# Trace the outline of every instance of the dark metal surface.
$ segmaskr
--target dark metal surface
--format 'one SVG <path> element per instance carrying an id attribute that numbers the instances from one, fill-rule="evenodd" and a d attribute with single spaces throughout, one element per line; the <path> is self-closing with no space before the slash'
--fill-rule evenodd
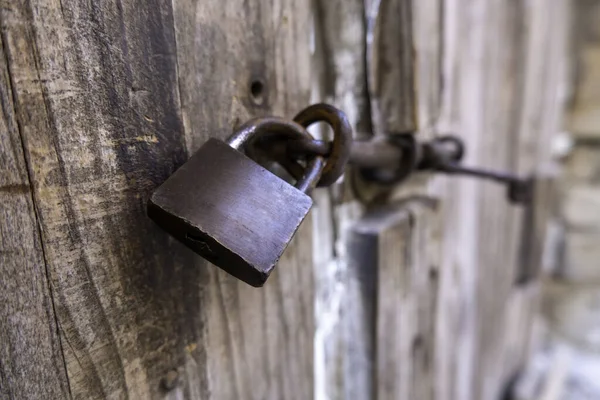
<path id="1" fill-rule="evenodd" d="M 486 170 L 479 168 L 466 167 L 456 164 L 446 164 L 437 168 L 436 171 L 451 174 L 456 174 L 470 176 L 490 180 L 507 185 L 507 196 L 510 201 L 514 203 L 527 203 L 531 198 L 533 188 L 531 180 L 528 178 L 521 178 L 511 174 L 495 171 Z"/>
<path id="2" fill-rule="evenodd" d="M 234 149 L 244 152 L 248 149 L 252 148 L 253 143 L 258 139 L 265 140 L 296 140 L 302 138 L 310 141 L 312 137 L 303 126 L 296 122 L 288 120 L 283 118 L 270 116 L 271 117 L 261 117 L 250 120 L 244 124 L 229 137 L 226 142 Z M 275 160 L 279 162 L 284 168 L 289 169 L 291 174 L 297 179 L 296 188 L 309 194 L 316 186 L 324 171 L 325 164 L 322 156 L 316 155 L 309 157 L 306 168 L 304 168 L 294 160 L 284 155 L 277 157 L 277 154 Z"/>
<path id="3" fill-rule="evenodd" d="M 299 168 L 296 188 L 290 185 L 243 154 L 246 148 L 259 138 L 287 139 L 312 138 L 300 124 L 275 117 L 264 117 L 251 120 L 243 125 L 225 143 L 211 138 L 178 170 L 153 193 L 148 205 L 148 215 L 165 230 L 199 254 L 229 273 L 253 286 L 262 286 L 313 204 L 308 194 L 317 184 L 325 165 L 324 157 L 318 155 L 308 157 L 305 168 L 296 163 Z"/>
<path id="4" fill-rule="evenodd" d="M 447 135 L 434 138 L 433 140 L 426 142 L 420 144 L 421 152 L 417 168 L 420 170 L 434 170 L 444 164 L 452 163 L 456 164 L 461 162 L 465 152 L 464 144 L 462 140 L 455 136 Z"/>
<path id="5" fill-rule="evenodd" d="M 312 191 L 317 185 L 320 180 L 321 175 L 324 168 L 326 164 L 323 157 L 317 156 L 319 157 L 315 157 L 309 166 L 305 171 L 303 177 L 298 180 L 295 186 L 298 190 L 302 191 L 308 195 L 310 195 Z"/>
<path id="6" fill-rule="evenodd" d="M 277 177 L 238 151 L 216 139 L 210 139 L 179 169 L 153 193 L 148 205 L 148 214 L 158 225 L 197 253 L 232 275 L 253 286 L 263 285 L 298 228 L 312 206 L 312 199 L 306 194 Z"/>
<path id="7" fill-rule="evenodd" d="M 465 152 L 465 146 L 461 139 L 451 135 L 439 137 L 427 142 L 417 143 L 412 134 L 380 136 L 368 141 L 355 141 L 351 143 L 350 153 L 347 162 L 358 167 L 361 173 L 366 180 L 388 185 L 397 184 L 416 171 L 431 171 L 452 174 L 463 175 L 492 180 L 507 185 L 507 197 L 512 203 L 523 204 L 531 201 L 533 186 L 530 178 L 522 178 L 510 173 L 494 171 L 479 168 L 467 167 L 460 164 Z M 330 157 L 333 151 L 334 143 L 303 138 L 285 141 L 270 147 L 270 151 L 279 158 L 302 158 L 308 155 Z M 284 166 L 294 177 L 299 171 L 292 171 L 292 166 Z"/>
<path id="8" fill-rule="evenodd" d="M 340 110 L 328 104 L 320 103 L 307 107 L 294 117 L 295 121 L 306 128 L 316 122 L 325 122 L 332 127 L 334 134 L 332 147 L 318 185 L 320 187 L 332 185 L 343 174 L 350 155 L 352 144 L 352 128 L 345 114 Z"/>
<path id="9" fill-rule="evenodd" d="M 401 147 L 395 146 L 391 146 L 384 140 L 373 140 L 369 141 L 356 141 L 352 142 L 351 150 L 348 163 L 358 165 L 362 167 L 390 167 L 398 164 L 404 153 Z M 329 157 L 332 151 L 333 143 L 319 140 L 291 140 L 287 145 L 287 151 L 290 156 L 297 157 L 303 157 L 309 154 L 319 155 Z"/>
<path id="10" fill-rule="evenodd" d="M 239 151 L 244 152 L 253 145 L 256 140 L 273 139 L 293 139 L 304 138 L 309 140 L 313 139 L 303 126 L 296 122 L 284 118 L 272 116 L 265 116 L 251 119 L 239 127 L 232 135 L 227 138 L 226 142 L 233 148 Z"/>
<path id="11" fill-rule="evenodd" d="M 372 166 L 361 164 L 362 158 L 358 157 L 354 160 L 356 164 L 360 166 L 359 172 L 364 179 L 381 185 L 390 186 L 398 184 L 408 178 L 415 170 L 421 155 L 420 147 L 412 134 L 385 135 L 384 139 L 379 141 L 380 145 L 384 144 L 390 148 L 400 149 L 401 156 L 395 160 L 383 158 L 379 160 L 379 164 L 372 164 Z M 374 148 L 373 157 L 375 160 L 377 148 Z M 375 147 L 376 142 L 374 138 L 372 146 Z"/>
<path id="12" fill-rule="evenodd" d="M 470 167 L 459 165 L 465 151 L 464 144 L 460 138 L 453 136 L 444 136 L 423 144 L 423 157 L 419 164 L 419 170 L 429 170 L 444 173 L 470 176 L 494 181 L 503 184 L 507 185 L 507 197 L 510 202 L 514 204 L 526 204 L 532 200 L 533 192 L 533 180 L 530 178 L 523 178 L 507 172 L 492 171 L 487 169 Z"/>
<path id="13" fill-rule="evenodd" d="M 380 136 L 368 141 L 352 141 L 348 163 L 359 167 L 367 180 L 375 181 L 381 184 L 394 184 L 400 182 L 414 171 L 418 160 L 419 151 L 412 135 L 390 135 L 386 136 Z M 271 143 L 269 150 L 275 159 L 285 158 L 286 153 L 289 157 L 300 159 L 309 155 L 319 155 L 329 158 L 333 148 L 333 143 L 317 140 L 298 139 L 276 144 Z M 283 165 L 294 177 L 297 172 L 293 171 L 293 165 L 289 167 Z"/>

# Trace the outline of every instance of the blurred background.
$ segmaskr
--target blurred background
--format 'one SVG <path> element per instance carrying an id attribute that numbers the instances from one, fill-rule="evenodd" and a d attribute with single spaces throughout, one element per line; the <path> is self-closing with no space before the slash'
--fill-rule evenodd
<path id="1" fill-rule="evenodd" d="M 553 152 L 561 167 L 557 199 L 550 228 L 547 255 L 548 278 L 544 279 L 540 323 L 545 331 L 539 350 L 529 361 L 525 374 L 520 377 L 516 398 L 521 399 L 560 400 L 600 399 L 600 0 L 579 0 L 571 2 L 572 10 L 568 47 L 570 58 L 565 89 L 565 104 L 561 117 L 564 130 L 554 138 Z"/>

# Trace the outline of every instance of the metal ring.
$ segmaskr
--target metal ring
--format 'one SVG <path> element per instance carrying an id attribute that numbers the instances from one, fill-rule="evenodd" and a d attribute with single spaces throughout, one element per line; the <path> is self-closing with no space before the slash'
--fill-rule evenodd
<path id="1" fill-rule="evenodd" d="M 464 143 L 459 137 L 452 135 L 444 135 L 433 139 L 432 143 L 437 143 L 443 145 L 449 144 L 454 147 L 454 151 L 449 161 L 456 162 L 460 162 L 464 156 L 465 152 L 465 148 Z"/>
<path id="2" fill-rule="evenodd" d="M 314 139 L 303 126 L 293 121 L 278 117 L 259 117 L 248 121 L 235 131 L 227 140 L 228 144 L 239 151 L 244 153 L 258 138 L 273 138 L 284 137 L 288 139 Z M 294 176 L 297 180 L 295 187 L 308 194 L 315 187 L 316 187 L 324 169 L 325 161 L 323 157 L 319 156 L 314 156 L 309 159 L 301 177 Z"/>
<path id="3" fill-rule="evenodd" d="M 352 128 L 345 114 L 340 110 L 328 104 L 323 103 L 319 103 L 307 107 L 294 117 L 295 121 L 306 128 L 312 124 L 318 122 L 326 122 L 332 127 L 334 134 L 332 149 L 330 154 L 327 159 L 323 172 L 317 186 L 328 186 L 336 182 L 340 176 L 344 173 L 345 167 L 348 162 L 350 155 L 352 143 Z"/>

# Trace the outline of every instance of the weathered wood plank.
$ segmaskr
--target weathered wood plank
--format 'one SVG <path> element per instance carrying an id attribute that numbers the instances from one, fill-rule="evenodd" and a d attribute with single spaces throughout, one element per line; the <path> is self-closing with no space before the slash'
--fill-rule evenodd
<path id="1" fill-rule="evenodd" d="M 520 224 L 521 210 L 510 205 L 506 199 L 505 186 L 493 187 L 491 183 L 477 182 L 476 200 L 479 204 L 477 215 L 477 229 L 480 238 L 473 243 L 476 256 L 476 274 L 477 318 L 475 323 L 476 341 L 476 371 L 472 385 L 474 398 L 495 399 L 505 385 L 502 359 L 504 352 L 505 328 L 508 323 L 506 309 L 517 270 L 519 235 L 510 235 Z M 477 153 L 474 163 L 502 170 L 514 171 L 514 144 L 512 139 L 519 116 L 519 112 L 524 100 L 521 91 L 525 65 L 522 55 L 526 38 L 523 28 L 526 14 L 521 2 L 494 2 L 483 8 L 482 22 L 485 30 L 482 52 L 482 80 L 476 83 L 482 86 L 478 100 L 483 113 L 475 132 L 478 139 L 474 149 Z M 527 341 L 526 330 L 521 340 Z"/>
<path id="2" fill-rule="evenodd" d="M 562 26 L 558 4 L 543 10 L 540 2 L 493 2 L 484 4 L 450 1 L 431 1 L 415 3 L 409 8 L 412 27 L 407 38 L 396 32 L 403 29 L 396 14 L 389 12 L 382 18 L 394 19 L 396 34 L 391 35 L 398 47 L 406 41 L 414 48 L 413 62 L 419 72 L 415 77 L 391 77 L 383 72 L 373 60 L 373 50 L 367 58 L 374 127 L 376 132 L 403 131 L 383 128 L 381 116 L 404 115 L 425 135 L 451 131 L 462 135 L 469 149 L 466 163 L 527 174 L 548 159 L 550 137 L 558 128 L 555 96 L 558 86 L 560 51 L 546 47 L 561 41 L 560 28 L 550 34 L 550 25 Z M 435 247 L 442 246 L 438 296 L 433 300 L 425 296 L 414 303 L 425 309 L 434 302 L 437 312 L 424 337 L 435 344 L 429 357 L 436 364 L 422 370 L 424 386 L 403 385 L 405 389 L 389 388 L 393 396 L 402 396 L 396 390 L 413 390 L 421 397 L 433 396 L 446 399 L 494 398 L 519 367 L 527 351 L 530 327 L 537 300 L 536 290 L 532 287 L 514 288 L 521 226 L 527 223 L 517 209 L 507 204 L 504 188 L 487 183 L 454 178 L 433 179 L 432 193 L 440 198 L 441 215 L 418 217 L 432 254 L 439 254 Z M 372 308 L 372 299 L 365 298 L 363 287 L 369 283 L 355 277 L 354 267 L 365 261 L 350 254 L 349 280 L 345 283 L 346 334 L 364 338 L 363 346 L 346 344 L 357 355 L 348 357 L 356 367 L 340 384 L 359 398 L 370 396 L 368 356 L 370 350 L 369 324 L 374 320 L 366 317 Z M 366 2 L 371 51 L 386 40 L 373 33 L 382 5 L 390 7 L 390 2 Z M 410 182 L 395 193 L 400 199 L 427 192 L 424 180 Z M 385 111 L 377 103 L 381 86 L 393 94 L 392 101 L 404 101 Z M 532 264 L 540 262 L 543 229 L 541 221 L 536 226 L 535 250 L 530 258 Z M 391 308 L 383 321 L 399 318 L 403 311 Z M 403 325 L 405 329 L 421 329 L 418 319 Z M 402 357 L 404 362 L 418 363 L 417 356 Z M 413 94 L 403 92 L 400 87 L 415 87 Z M 396 357 L 391 343 L 386 357 Z M 383 80 L 374 86 L 373 74 Z M 400 375 L 391 373 L 400 387 Z M 397 50 L 391 56 L 402 59 Z M 423 248 L 413 250 L 423 255 Z M 361 365 L 368 376 L 361 375 Z"/>
<path id="3" fill-rule="evenodd" d="M 351 378 L 346 384 L 347 398 L 360 399 L 434 399 L 434 387 L 435 326 L 437 305 L 438 277 L 435 244 L 431 242 L 432 213 L 428 205 L 417 202 L 392 205 L 366 214 L 352 226 L 348 244 L 349 254 L 348 289 L 354 302 L 347 305 L 353 317 L 346 329 L 352 349 L 347 356 L 353 367 Z"/>
<path id="4" fill-rule="evenodd" d="M 436 203 L 429 195 L 429 175 L 422 174 L 398 186 L 391 198 L 401 200 L 395 211 L 375 210 L 370 211 L 380 219 L 376 263 L 372 268 L 377 270 L 374 328 L 376 332 L 375 394 L 377 399 L 422 399 L 445 398 L 446 393 L 436 393 L 436 379 L 441 372 L 437 367 L 437 338 L 436 334 L 439 282 L 438 272 L 441 238 L 438 230 L 439 214 L 431 208 Z M 385 57 L 395 57 L 393 73 L 379 66 L 377 61 L 369 58 L 371 73 L 377 74 L 393 105 L 386 113 L 403 122 L 378 133 L 393 133 L 414 131 L 423 141 L 435 134 L 440 111 L 442 88 L 441 72 L 443 24 L 442 19 L 442 3 L 437 0 L 405 2 L 401 1 L 394 2 L 408 22 L 393 16 L 389 9 L 379 7 L 380 21 L 387 37 L 377 39 L 382 43 L 394 43 L 395 49 L 379 55 L 382 67 L 391 61 Z M 379 95 L 371 92 L 371 98 Z M 401 76 L 394 75 L 400 71 Z"/>
<path id="5" fill-rule="evenodd" d="M 69 398 L 70 394 L 51 296 L 48 286 L 48 279 L 36 213 L 33 203 L 30 184 L 15 113 L 9 71 L 6 60 L 3 56 L 0 60 L 0 103 L 2 112 L 0 121 L 0 217 L 0 344 L 0 398 L 15 399 Z M 0 42 L 0 52 L 4 53 L 4 36 Z"/>
<path id="6" fill-rule="evenodd" d="M 345 283 L 344 324 L 346 369 L 343 383 L 345 398 L 387 398 L 426 399 L 434 397 L 435 321 L 435 309 L 437 301 L 437 248 L 440 240 L 432 230 L 437 223 L 433 213 L 405 203 L 391 208 L 378 206 L 350 227 L 350 236 L 347 246 L 348 271 Z M 374 134 L 383 134 L 417 131 L 421 134 L 431 135 L 439 113 L 441 88 L 440 72 L 441 64 L 441 6 L 438 0 L 424 2 L 396 1 L 366 3 L 369 31 L 367 65 Z M 399 186 L 393 196 L 404 200 L 426 195 L 427 178 L 422 176 Z M 432 275 L 435 285 L 431 288 L 429 270 L 436 269 Z"/>
<path id="7" fill-rule="evenodd" d="M 174 10 L 183 121 L 186 128 L 186 140 L 189 151 L 193 151 L 210 136 L 227 137 L 238 124 L 251 117 L 268 114 L 291 117 L 308 104 L 311 85 L 310 76 L 309 24 L 310 2 L 305 0 L 265 1 L 251 3 L 244 1 L 203 1 L 175 0 Z M 205 351 L 208 369 L 208 388 L 213 398 L 260 399 L 311 398 L 313 393 L 313 349 L 314 323 L 311 221 L 307 218 L 265 286 L 259 290 L 250 287 L 212 267 L 208 269 L 209 280 L 205 291 L 206 333 Z"/>
<path id="8" fill-rule="evenodd" d="M 312 392 L 312 339 L 313 331 L 310 223 L 305 224 L 264 291 L 253 290 L 218 272 L 156 228 L 145 216 L 145 201 L 150 193 L 209 136 L 227 136 L 238 123 L 251 116 L 269 113 L 291 116 L 308 102 L 309 82 L 308 71 L 308 6 L 301 2 L 264 2 L 261 7 L 247 7 L 241 2 L 216 3 L 175 2 L 172 6 L 159 2 L 138 6 L 132 2 L 62 3 L 50 0 L 36 3 L 24 1 L 2 3 L 2 21 L 7 43 L 6 56 L 16 73 L 11 77 L 15 88 L 16 110 L 30 167 L 48 262 L 70 385 L 74 398 L 132 397 L 151 398 L 178 396 L 197 398 L 309 398 Z M 257 81 L 263 90 L 250 89 Z"/>
<path id="9" fill-rule="evenodd" d="M 318 1 L 315 16 L 309 0 L 211 1 L 175 0 L 171 3 L 118 1 L 80 2 L 0 0 L 0 27 L 14 95 L 15 117 L 5 117 L 10 151 L 25 151 L 8 162 L 18 167 L 0 195 L 7 213 L 22 216 L 20 236 L 0 236 L 2 246 L 27 243 L 27 273 L 36 279 L 14 282 L 35 282 L 36 312 L 44 323 L 21 322 L 40 336 L 47 364 L 39 364 L 53 383 L 43 390 L 16 378 L 18 374 L 4 368 L 6 354 L 2 353 L 2 391 L 47 390 L 59 397 L 68 394 L 55 329 L 59 330 L 70 389 L 74 398 L 310 398 L 313 393 L 313 286 L 311 224 L 306 222 L 263 291 L 249 288 L 202 261 L 154 227 L 144 215 L 147 195 L 210 136 L 226 137 L 243 119 L 266 114 L 292 115 L 312 99 L 325 98 L 346 109 L 358 130 L 371 130 L 370 112 L 376 133 L 417 131 L 431 135 L 443 128 L 462 134 L 468 144 L 470 164 L 529 172 L 548 152 L 541 147 L 556 127 L 553 79 L 557 73 L 554 40 L 561 14 L 542 0 L 479 3 L 465 0 L 367 1 L 370 51 L 365 62 L 363 1 Z M 406 206 L 382 219 L 369 262 L 346 254 L 342 244 L 359 208 L 353 201 L 339 206 L 337 196 L 317 192 L 316 257 L 322 278 L 318 302 L 330 318 L 316 334 L 332 339 L 315 353 L 323 360 L 318 395 L 330 397 L 448 399 L 493 398 L 520 363 L 537 294 L 531 288 L 513 289 L 520 215 L 506 204 L 503 189 L 482 182 L 435 179 L 435 195 L 440 197 L 440 215 Z M 402 199 L 427 192 L 427 176 L 404 186 L 397 194 Z M 29 351 L 10 328 L 0 334 L 28 357 Z M 43 242 L 58 323 L 56 327 L 45 279 Z M 315 18 L 316 60 L 310 60 L 311 16 Z M 377 282 L 367 280 L 369 264 L 380 270 Z M 31 175 L 33 202 L 26 186 Z M 376 284 L 378 297 L 368 297 Z M 321 76 L 311 82 L 314 68 Z M 368 74 L 370 94 L 364 94 Z"/>
<path id="10" fill-rule="evenodd" d="M 355 373 L 362 373 L 352 357 L 356 346 L 360 347 L 364 340 L 360 337 L 352 337 L 346 325 L 354 323 L 353 297 L 347 284 L 346 239 L 348 228 L 362 211 L 350 192 L 351 181 L 346 175 L 340 184 L 327 191 L 317 191 L 314 196 L 316 205 L 313 213 L 314 223 L 313 235 L 315 267 L 316 322 L 315 343 L 315 387 L 314 398 L 321 400 L 330 399 L 357 398 L 353 388 Z M 342 109 L 347 115 L 357 136 L 368 137 L 372 135 L 366 76 L 366 25 L 363 0 L 319 0 L 313 3 L 314 33 L 314 50 L 311 56 L 313 65 L 311 98 L 329 102 Z"/>
<path id="11" fill-rule="evenodd" d="M 437 277 L 436 252 L 432 251 L 431 233 L 432 215 L 431 211 L 419 204 L 405 204 L 401 213 L 404 217 L 380 233 L 378 249 L 379 257 L 378 265 L 379 271 L 377 301 L 377 353 L 377 399 L 434 399 L 434 390 L 435 324 L 438 284 Z"/>
<path id="12" fill-rule="evenodd" d="M 372 135 L 371 114 L 366 77 L 366 31 L 365 8 L 364 2 L 360 0 L 316 0 L 314 8 L 315 28 L 316 39 L 314 55 L 315 73 L 314 82 L 319 85 L 314 89 L 318 92 L 319 98 L 336 105 L 346 113 L 358 136 L 368 136 Z"/>
<path id="13" fill-rule="evenodd" d="M 431 136 L 437 128 L 436 124 L 439 122 L 443 89 L 442 72 L 444 26 L 443 15 L 444 9 L 442 0 L 413 0 L 413 9 L 412 16 L 413 22 L 414 64 L 413 68 L 418 72 L 414 78 L 415 82 L 415 96 L 414 103 L 418 132 L 423 139 Z M 404 97 L 402 101 L 410 100 Z"/>
<path id="14" fill-rule="evenodd" d="M 163 398 L 161 380 L 171 370 L 182 372 L 186 363 L 195 363 L 196 368 L 186 368 L 186 380 L 176 390 L 188 395 L 193 390 L 203 391 L 205 378 L 204 352 L 201 345 L 202 317 L 200 295 L 204 269 L 195 265 L 195 257 L 154 227 L 145 215 L 145 201 L 151 191 L 185 160 L 186 154 L 178 102 L 174 32 L 170 7 L 162 2 L 146 2 L 142 8 L 132 2 L 108 1 L 87 3 L 51 1 L 31 2 L 25 0 L 2 2 L 1 13 L 6 57 L 11 68 L 16 112 L 34 190 L 34 199 L 39 216 L 70 388 L 74 398 L 130 397 L 135 398 Z"/>
<path id="15" fill-rule="evenodd" d="M 413 132 L 417 127 L 417 116 L 415 70 L 415 58 L 413 36 L 413 0 L 381 0 L 381 1 L 366 1 L 367 23 L 367 51 L 369 94 L 374 132 L 380 134 Z"/>
<path id="16" fill-rule="evenodd" d="M 547 2 L 533 1 L 493 2 L 483 3 L 447 1 L 445 5 L 445 44 L 444 81 L 446 85 L 440 127 L 461 134 L 468 147 L 466 163 L 529 175 L 548 160 L 551 137 L 559 128 L 555 103 L 560 84 L 561 31 L 564 20 L 558 1 L 549 7 Z M 508 205 L 505 198 L 505 189 L 482 182 L 462 180 L 453 177 L 442 194 L 445 211 L 444 246 L 439 315 L 439 361 L 438 393 L 450 393 L 449 398 L 464 399 L 495 399 L 523 363 L 530 337 L 530 328 L 538 299 L 535 287 L 514 288 L 519 258 L 518 251 L 523 225 L 528 223 L 520 209 Z M 531 263 L 540 263 L 542 236 L 531 239 L 536 243 L 530 258 Z M 544 234 L 540 226 L 536 222 L 535 235 Z M 546 204 L 537 204 L 537 210 L 547 209 Z M 539 196 L 544 203 L 548 198 Z"/>
<path id="17" fill-rule="evenodd" d="M 518 229 L 529 237 L 521 237 L 520 254 L 515 275 L 516 283 L 527 283 L 523 285 L 513 286 L 505 310 L 504 345 L 505 351 L 498 357 L 503 369 L 500 375 L 500 382 L 509 382 L 521 370 L 539 341 L 540 331 L 532 329 L 539 311 L 541 278 L 548 272 L 550 260 L 548 247 L 552 245 L 549 234 L 550 224 L 555 217 L 558 197 L 554 180 L 557 176 L 556 168 L 553 164 L 552 147 L 558 132 L 562 131 L 563 120 L 561 113 L 567 100 L 565 90 L 567 79 L 569 14 L 572 1 L 562 0 L 553 2 L 551 7 L 542 0 L 532 0 L 524 3 L 527 11 L 524 15 L 524 40 L 525 64 L 523 70 L 522 107 L 517 127 L 517 139 L 513 144 L 512 152 L 518 164 L 516 170 L 522 175 L 535 174 L 536 181 L 533 205 L 524 210 Z"/>
<path id="18" fill-rule="evenodd" d="M 569 87 L 572 92 L 566 115 L 566 122 L 567 128 L 576 138 L 598 140 L 598 127 L 600 123 L 600 70 L 597 66 L 600 62 L 600 33 L 598 29 L 600 18 L 600 3 L 593 0 L 584 0 L 576 3 L 570 21 L 572 28 L 571 57 L 573 62 L 571 74 L 572 78 Z M 568 14 L 563 14 L 563 19 L 567 18 Z"/>

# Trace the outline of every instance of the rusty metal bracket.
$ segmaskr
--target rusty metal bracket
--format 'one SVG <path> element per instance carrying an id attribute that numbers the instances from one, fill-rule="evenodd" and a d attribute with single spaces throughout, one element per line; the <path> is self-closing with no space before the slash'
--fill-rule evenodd
<path id="1" fill-rule="evenodd" d="M 413 133 L 374 136 L 370 141 L 353 141 L 351 126 L 345 114 L 340 110 L 328 104 L 318 103 L 303 109 L 288 125 L 296 134 L 267 135 L 246 150 L 251 158 L 258 159 L 262 153 L 280 165 L 297 181 L 304 176 L 307 160 L 322 157 L 326 160 L 324 169 L 317 186 L 331 186 L 343 173 L 347 164 L 354 165 L 366 181 L 388 186 L 397 185 L 419 170 L 457 175 L 462 175 L 491 180 L 507 186 L 507 197 L 510 202 L 516 204 L 526 204 L 531 202 L 533 193 L 533 179 L 520 177 L 510 173 L 471 167 L 460 165 L 466 149 L 460 137 L 450 135 L 438 137 L 426 142 L 417 142 Z M 303 129 L 316 122 L 325 122 L 333 128 L 334 136 L 332 142 L 315 140 Z M 259 122 L 270 119 L 264 117 L 254 120 Z"/>
<path id="2" fill-rule="evenodd" d="M 507 185 L 507 199 L 514 204 L 526 204 L 531 201 L 533 189 L 533 179 L 520 177 L 510 173 L 471 167 L 460 165 L 466 149 L 461 139 L 455 136 L 442 136 L 426 142 L 417 142 L 412 134 L 401 134 L 397 135 L 379 136 L 367 141 L 356 141 L 352 142 L 348 163 L 357 167 L 365 179 L 379 184 L 390 185 L 398 184 L 414 173 L 421 171 L 426 171 L 457 175 L 461 175 L 490 180 Z M 332 143 L 318 140 L 294 139 L 285 142 L 280 151 L 285 151 L 286 156 L 295 159 L 300 159 L 304 157 L 318 155 L 326 157 L 332 152 Z"/>
<path id="3" fill-rule="evenodd" d="M 507 185 L 507 197 L 510 202 L 514 204 L 524 204 L 528 203 L 532 200 L 534 183 L 532 177 L 520 177 L 510 173 L 465 166 L 460 164 L 465 152 L 465 146 L 461 139 L 455 136 L 449 135 L 436 138 L 431 141 L 422 144 L 422 156 L 418 168 L 420 170 L 428 170 L 443 173 L 457 175 L 463 175 L 490 180 Z"/>
<path id="4" fill-rule="evenodd" d="M 351 144 L 348 164 L 359 167 L 361 173 L 366 180 L 386 185 L 398 184 L 415 171 L 418 161 L 419 147 L 413 135 L 401 135 L 379 136 L 367 141 L 355 141 Z M 292 157 L 303 157 L 309 154 L 317 154 L 327 157 L 330 151 L 331 143 L 317 140 L 309 141 L 301 139 L 287 142 L 288 155 Z"/>

